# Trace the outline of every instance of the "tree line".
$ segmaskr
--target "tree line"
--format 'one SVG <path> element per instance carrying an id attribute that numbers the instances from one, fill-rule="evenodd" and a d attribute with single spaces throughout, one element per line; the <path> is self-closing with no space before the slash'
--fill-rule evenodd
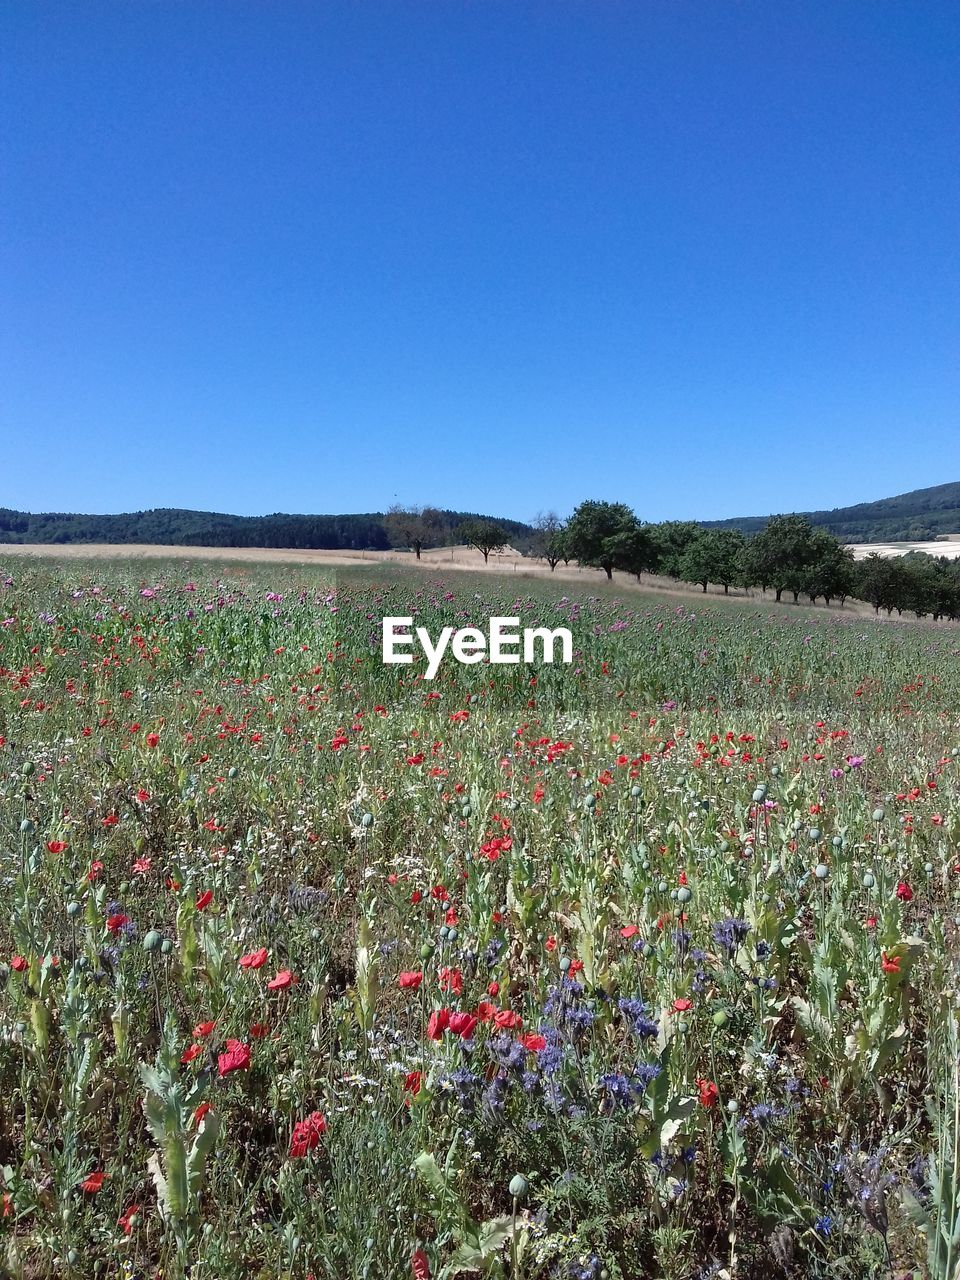
<path id="1" fill-rule="evenodd" d="M 578 564 L 602 570 L 610 580 L 615 570 L 641 577 L 646 572 L 699 585 L 705 593 L 709 584 L 730 588 L 771 590 L 779 602 L 785 594 L 797 604 L 802 596 L 811 602 L 842 603 L 851 597 L 870 602 L 875 610 L 954 619 L 960 617 L 960 561 L 914 552 L 904 556 L 883 557 L 875 553 L 860 561 L 834 536 L 802 515 L 772 516 L 761 530 L 749 537 L 737 529 L 705 527 L 689 521 L 643 522 L 623 503 L 585 501 L 566 522 L 551 512 L 537 518 L 530 551 L 551 566 L 576 560 Z"/>

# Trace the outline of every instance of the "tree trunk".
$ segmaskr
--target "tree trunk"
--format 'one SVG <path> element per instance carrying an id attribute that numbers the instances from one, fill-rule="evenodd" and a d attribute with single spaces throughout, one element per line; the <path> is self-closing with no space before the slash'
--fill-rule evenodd
<path id="1" fill-rule="evenodd" d="M 419 542 L 415 542 L 414 547 L 416 559 L 419 561 L 421 558 L 421 550 L 422 544 Z"/>
<path id="2" fill-rule="evenodd" d="M 729 594 L 729 585 L 728 583 L 724 583 L 724 594 L 727 595 Z"/>
<path id="3" fill-rule="evenodd" d="M 793 602 L 795 605 L 798 604 L 799 598 L 799 591 L 792 591 L 793 598 Z"/>
<path id="4" fill-rule="evenodd" d="M 704 594 L 705 592 L 706 594 L 708 585 L 707 581 L 703 581 L 705 582 L 702 582 L 702 588 Z"/>
<path id="5" fill-rule="evenodd" d="M 612 566 L 603 565 L 608 581 L 612 580 Z"/>
<path id="6" fill-rule="evenodd" d="M 489 550 L 483 550 L 484 563 L 487 564 L 488 562 Z"/>
<path id="7" fill-rule="evenodd" d="M 781 601 L 782 592 L 783 588 L 777 588 L 775 594 L 775 599 L 777 603 Z"/>

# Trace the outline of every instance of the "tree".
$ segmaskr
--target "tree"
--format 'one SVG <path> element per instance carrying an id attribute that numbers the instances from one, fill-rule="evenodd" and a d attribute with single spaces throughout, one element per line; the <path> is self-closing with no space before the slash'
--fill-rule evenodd
<path id="1" fill-rule="evenodd" d="M 579 505 L 568 522 L 566 544 L 569 551 L 581 565 L 603 569 L 608 579 L 612 579 L 613 568 L 631 568 L 631 555 L 635 554 L 637 546 L 636 534 L 639 524 L 632 510 L 624 504 L 589 500 Z"/>
<path id="2" fill-rule="evenodd" d="M 539 513 L 534 522 L 533 554 L 540 558 L 545 559 L 553 572 L 560 560 L 564 558 L 564 545 L 566 530 L 564 523 L 555 512 Z"/>
<path id="3" fill-rule="evenodd" d="M 650 527 L 655 552 L 654 561 L 650 568 L 658 574 L 679 579 L 683 578 L 681 566 L 683 557 L 689 545 L 704 532 L 699 524 L 691 521 L 664 521 Z"/>
<path id="4" fill-rule="evenodd" d="M 443 539 L 443 521 L 441 513 L 436 508 L 394 505 L 388 510 L 384 518 L 384 523 L 391 545 L 395 547 L 410 547 L 415 553 L 416 559 L 420 561 L 422 548 L 439 545 Z"/>
<path id="5" fill-rule="evenodd" d="M 871 604 L 877 612 L 882 608 L 890 615 L 895 607 L 901 613 L 904 606 L 905 585 L 904 572 L 898 557 L 884 557 L 877 553 L 873 553 L 857 564 L 857 595 Z"/>
<path id="6" fill-rule="evenodd" d="M 746 559 L 751 575 L 765 590 L 768 585 L 774 587 L 776 601 L 780 601 L 784 589 L 789 589 L 794 597 L 794 603 L 798 602 L 800 592 L 804 590 L 806 573 L 815 561 L 817 550 L 813 527 L 806 517 L 798 515 L 780 515 L 771 518 L 764 529 L 751 540 Z"/>
<path id="7" fill-rule="evenodd" d="M 460 527 L 458 532 L 467 544 L 474 547 L 482 553 L 486 565 L 490 552 L 501 552 L 507 543 L 507 535 L 503 528 L 494 521 L 483 519 L 465 521 Z"/>
<path id="8" fill-rule="evenodd" d="M 818 527 L 813 533 L 811 553 L 812 559 L 803 572 L 803 590 L 813 604 L 821 595 L 828 607 L 835 596 L 844 600 L 853 588 L 855 578 L 853 553 L 824 529 Z"/>
<path id="9" fill-rule="evenodd" d="M 743 553 L 746 541 L 742 533 L 731 529 L 701 530 L 687 545 L 679 561 L 679 575 L 683 580 L 700 584 L 705 593 L 709 582 L 724 586 L 724 593 L 728 594 L 731 583 L 738 581 L 742 573 Z"/>

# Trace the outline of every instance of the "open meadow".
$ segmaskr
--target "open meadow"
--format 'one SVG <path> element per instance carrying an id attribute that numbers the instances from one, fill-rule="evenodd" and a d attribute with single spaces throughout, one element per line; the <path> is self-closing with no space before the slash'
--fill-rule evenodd
<path id="1" fill-rule="evenodd" d="M 399 566 L 0 557 L 0 1270 L 12 1276 L 329 1280 L 479 1276 L 540 1280 L 955 1277 L 960 1253 L 957 927 L 960 905 L 960 628 L 712 596 L 672 598 L 582 574 L 574 581 Z M 380 619 L 408 613 L 432 631 L 507 616 L 573 631 L 572 665 L 442 665 L 436 679 L 380 660 Z"/>

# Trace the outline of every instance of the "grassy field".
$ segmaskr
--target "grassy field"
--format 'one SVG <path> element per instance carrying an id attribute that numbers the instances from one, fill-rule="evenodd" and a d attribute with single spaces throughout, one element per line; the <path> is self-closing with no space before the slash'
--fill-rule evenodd
<path id="1" fill-rule="evenodd" d="M 400 567 L 0 558 L 0 871 L 6 908 L 0 921 L 0 1267 L 13 1276 L 385 1278 L 489 1275 L 527 1280 L 922 1276 L 953 1280 L 960 1267 L 957 915 L 960 874 L 960 629 L 754 602 L 668 598 L 586 581 L 530 581 Z M 432 631 L 507 615 L 573 630 L 574 664 L 537 668 L 443 665 L 436 680 L 380 662 L 380 618 L 409 612 Z"/>

